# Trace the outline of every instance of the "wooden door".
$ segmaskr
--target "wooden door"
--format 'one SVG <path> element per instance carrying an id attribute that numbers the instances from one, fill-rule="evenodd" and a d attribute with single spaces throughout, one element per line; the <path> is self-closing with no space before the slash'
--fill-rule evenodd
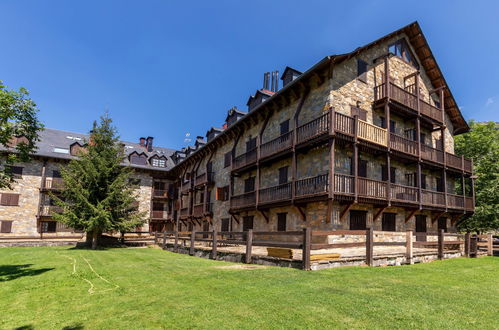
<path id="1" fill-rule="evenodd" d="M 363 211 L 353 210 L 355 211 L 350 211 L 350 230 L 365 230 L 367 227 L 367 211 Z"/>

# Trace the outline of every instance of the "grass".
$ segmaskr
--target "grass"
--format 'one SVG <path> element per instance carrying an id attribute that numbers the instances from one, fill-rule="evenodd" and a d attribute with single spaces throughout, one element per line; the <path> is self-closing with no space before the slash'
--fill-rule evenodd
<path id="1" fill-rule="evenodd" d="M 140 329 L 163 328 L 391 328 L 499 328 L 499 258 L 487 257 L 476 259 L 454 259 L 418 265 L 380 268 L 350 267 L 312 272 L 274 267 L 251 269 L 229 268 L 233 264 L 180 255 L 156 249 L 114 249 L 93 251 L 62 247 L 38 247 L 34 248 L 0 248 L 0 329 L 7 329 Z"/>

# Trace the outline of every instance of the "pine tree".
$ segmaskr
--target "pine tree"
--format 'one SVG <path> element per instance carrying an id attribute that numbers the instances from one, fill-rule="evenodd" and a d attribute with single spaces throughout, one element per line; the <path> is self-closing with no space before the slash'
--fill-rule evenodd
<path id="1" fill-rule="evenodd" d="M 117 137 L 116 130 L 112 125 L 112 121 L 107 114 L 102 117 L 99 124 L 94 123 L 87 146 L 77 159 L 71 160 L 67 167 L 62 168 L 61 174 L 65 184 L 60 196 L 53 196 L 56 204 L 62 207 L 63 212 L 55 215 L 55 219 L 77 229 L 85 231 L 87 235 L 87 243 L 95 249 L 103 232 L 114 231 L 123 232 L 134 228 L 142 224 L 145 214 L 138 212 L 135 192 L 129 181 L 132 169 L 123 165 L 124 150 Z"/>

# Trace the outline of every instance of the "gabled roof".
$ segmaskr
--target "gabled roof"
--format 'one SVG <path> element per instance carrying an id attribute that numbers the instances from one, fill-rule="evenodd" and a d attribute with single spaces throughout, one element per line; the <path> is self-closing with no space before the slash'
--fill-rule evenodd
<path id="1" fill-rule="evenodd" d="M 250 105 L 253 100 L 257 98 L 258 94 L 262 94 L 261 95 L 270 97 L 274 95 L 276 93 L 265 89 L 260 89 L 258 90 L 257 90 L 254 96 L 250 96 L 248 100 L 246 105 Z"/>
<path id="2" fill-rule="evenodd" d="M 283 72 L 280 78 L 282 81 L 288 72 L 289 71 L 291 71 L 293 73 L 297 73 L 295 74 L 300 75 L 303 73 L 299 71 L 288 66 L 287 65 Z"/>

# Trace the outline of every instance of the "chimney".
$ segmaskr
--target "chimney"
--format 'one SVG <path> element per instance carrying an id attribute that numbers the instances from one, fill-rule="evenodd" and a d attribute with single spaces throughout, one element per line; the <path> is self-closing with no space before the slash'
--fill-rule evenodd
<path id="1" fill-rule="evenodd" d="M 263 89 L 265 89 L 269 90 L 269 84 L 270 76 L 270 72 L 266 72 L 265 74 L 264 72 L 264 76 Z"/>
<path id="2" fill-rule="evenodd" d="M 151 136 L 147 137 L 145 146 L 148 152 L 152 152 L 153 148 L 153 137 L 149 137 Z"/>
<path id="3" fill-rule="evenodd" d="M 140 146 L 145 147 L 146 140 L 145 137 L 140 137 L 139 142 Z"/>

